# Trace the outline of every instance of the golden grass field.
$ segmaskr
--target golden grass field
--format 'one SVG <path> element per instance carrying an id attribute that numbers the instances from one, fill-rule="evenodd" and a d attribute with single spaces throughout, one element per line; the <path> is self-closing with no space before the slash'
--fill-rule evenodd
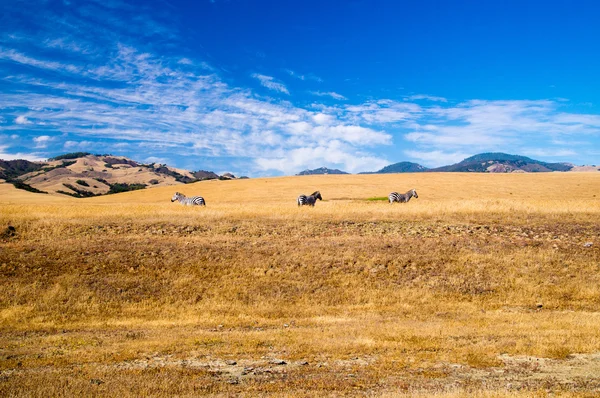
<path id="1" fill-rule="evenodd" d="M 202 182 L 86 199 L 34 194 L 0 183 L 0 234 L 11 224 L 17 235 L 3 234 L 0 243 L 0 396 L 324 396 L 480 396 L 597 396 L 600 392 L 600 173 L 490 174 L 421 173 L 417 174 L 316 176 Z M 207 208 L 185 207 L 169 201 L 175 191 L 206 198 Z M 374 199 L 415 188 L 420 197 L 402 205 Z M 297 208 L 296 196 L 320 190 L 324 199 L 313 208 Z"/>

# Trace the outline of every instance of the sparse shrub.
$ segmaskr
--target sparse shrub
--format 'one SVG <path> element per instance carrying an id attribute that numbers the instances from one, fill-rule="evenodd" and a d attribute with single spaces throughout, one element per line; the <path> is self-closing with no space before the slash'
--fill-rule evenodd
<path id="1" fill-rule="evenodd" d="M 25 190 L 30 192 L 37 193 L 47 194 L 49 192 L 42 191 L 34 187 L 19 180 L 7 180 L 9 181 L 6 181 L 11 183 L 16 187 L 14 188 Z"/>
<path id="2" fill-rule="evenodd" d="M 75 181 L 77 182 L 76 183 L 83 186 L 89 187 L 89 184 L 84 180 L 79 179 Z"/>
<path id="3" fill-rule="evenodd" d="M 100 178 L 95 178 L 95 180 L 109 186 L 112 185 L 109 182 L 104 179 Z"/>
<path id="4" fill-rule="evenodd" d="M 159 184 L 159 181 L 156 179 L 152 179 L 148 182 L 152 185 L 156 185 Z"/>
<path id="5" fill-rule="evenodd" d="M 85 190 L 80 189 L 70 184 L 64 183 L 63 182 L 63 186 L 70 189 L 76 193 L 70 193 L 62 191 L 58 193 L 67 194 L 78 198 L 89 197 L 98 196 L 98 195 L 92 192 Z"/>
<path id="6" fill-rule="evenodd" d="M 144 189 L 146 188 L 146 184 L 134 184 L 120 183 L 110 184 L 110 188 L 107 194 L 112 194 L 126 192 L 135 190 Z"/>

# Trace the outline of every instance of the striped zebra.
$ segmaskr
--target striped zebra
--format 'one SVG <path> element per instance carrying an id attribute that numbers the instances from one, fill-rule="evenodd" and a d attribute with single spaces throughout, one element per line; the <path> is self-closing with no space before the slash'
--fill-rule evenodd
<path id="1" fill-rule="evenodd" d="M 173 202 L 178 201 L 180 204 L 185 205 L 192 205 L 205 206 L 206 204 L 204 198 L 200 196 L 187 197 L 183 194 L 176 192 L 173 196 L 171 200 L 171 202 Z"/>
<path id="2" fill-rule="evenodd" d="M 409 201 L 412 197 L 419 198 L 415 189 L 413 189 L 403 194 L 398 194 L 400 193 L 394 192 L 390 193 L 388 197 L 390 205 L 391 204 L 395 203 L 393 202 L 405 203 Z"/>
<path id="3" fill-rule="evenodd" d="M 297 202 L 298 206 L 308 205 L 314 207 L 315 203 L 317 199 L 322 200 L 322 197 L 319 191 L 317 191 L 312 194 L 308 196 L 306 195 L 301 195 L 297 198 Z"/>

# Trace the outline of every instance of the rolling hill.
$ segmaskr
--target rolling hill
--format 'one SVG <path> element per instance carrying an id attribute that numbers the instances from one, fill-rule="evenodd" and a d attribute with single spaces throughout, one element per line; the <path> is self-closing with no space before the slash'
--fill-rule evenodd
<path id="1" fill-rule="evenodd" d="M 428 170 L 434 172 L 482 172 L 497 173 L 520 172 L 539 172 L 568 171 L 572 169 L 573 165 L 565 163 L 549 163 L 536 160 L 523 156 L 515 155 L 511 155 L 504 153 L 482 153 L 465 159 L 458 163 Z"/>
<path id="2" fill-rule="evenodd" d="M 200 170 L 196 172 L 179 169 L 162 164 L 143 164 L 125 157 L 108 155 L 93 155 L 89 153 L 78 152 L 63 155 L 52 158 L 45 162 L 32 162 L 25 160 L 0 161 L 0 178 L 12 183 L 15 187 L 38 193 L 51 193 L 62 194 L 77 197 L 89 197 L 134 190 L 155 186 L 165 186 L 182 184 L 211 179 L 232 179 L 237 178 L 230 174 L 220 176 L 213 172 Z"/>

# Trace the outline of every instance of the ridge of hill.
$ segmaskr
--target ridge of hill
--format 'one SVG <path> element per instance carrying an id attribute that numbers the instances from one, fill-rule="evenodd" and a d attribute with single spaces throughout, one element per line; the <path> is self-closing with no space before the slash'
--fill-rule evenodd
<path id="1" fill-rule="evenodd" d="M 358 174 L 375 174 L 398 173 L 408 173 L 423 172 L 428 170 L 428 168 L 416 163 L 404 161 L 396 163 L 384 167 L 376 172 L 363 172 Z"/>

